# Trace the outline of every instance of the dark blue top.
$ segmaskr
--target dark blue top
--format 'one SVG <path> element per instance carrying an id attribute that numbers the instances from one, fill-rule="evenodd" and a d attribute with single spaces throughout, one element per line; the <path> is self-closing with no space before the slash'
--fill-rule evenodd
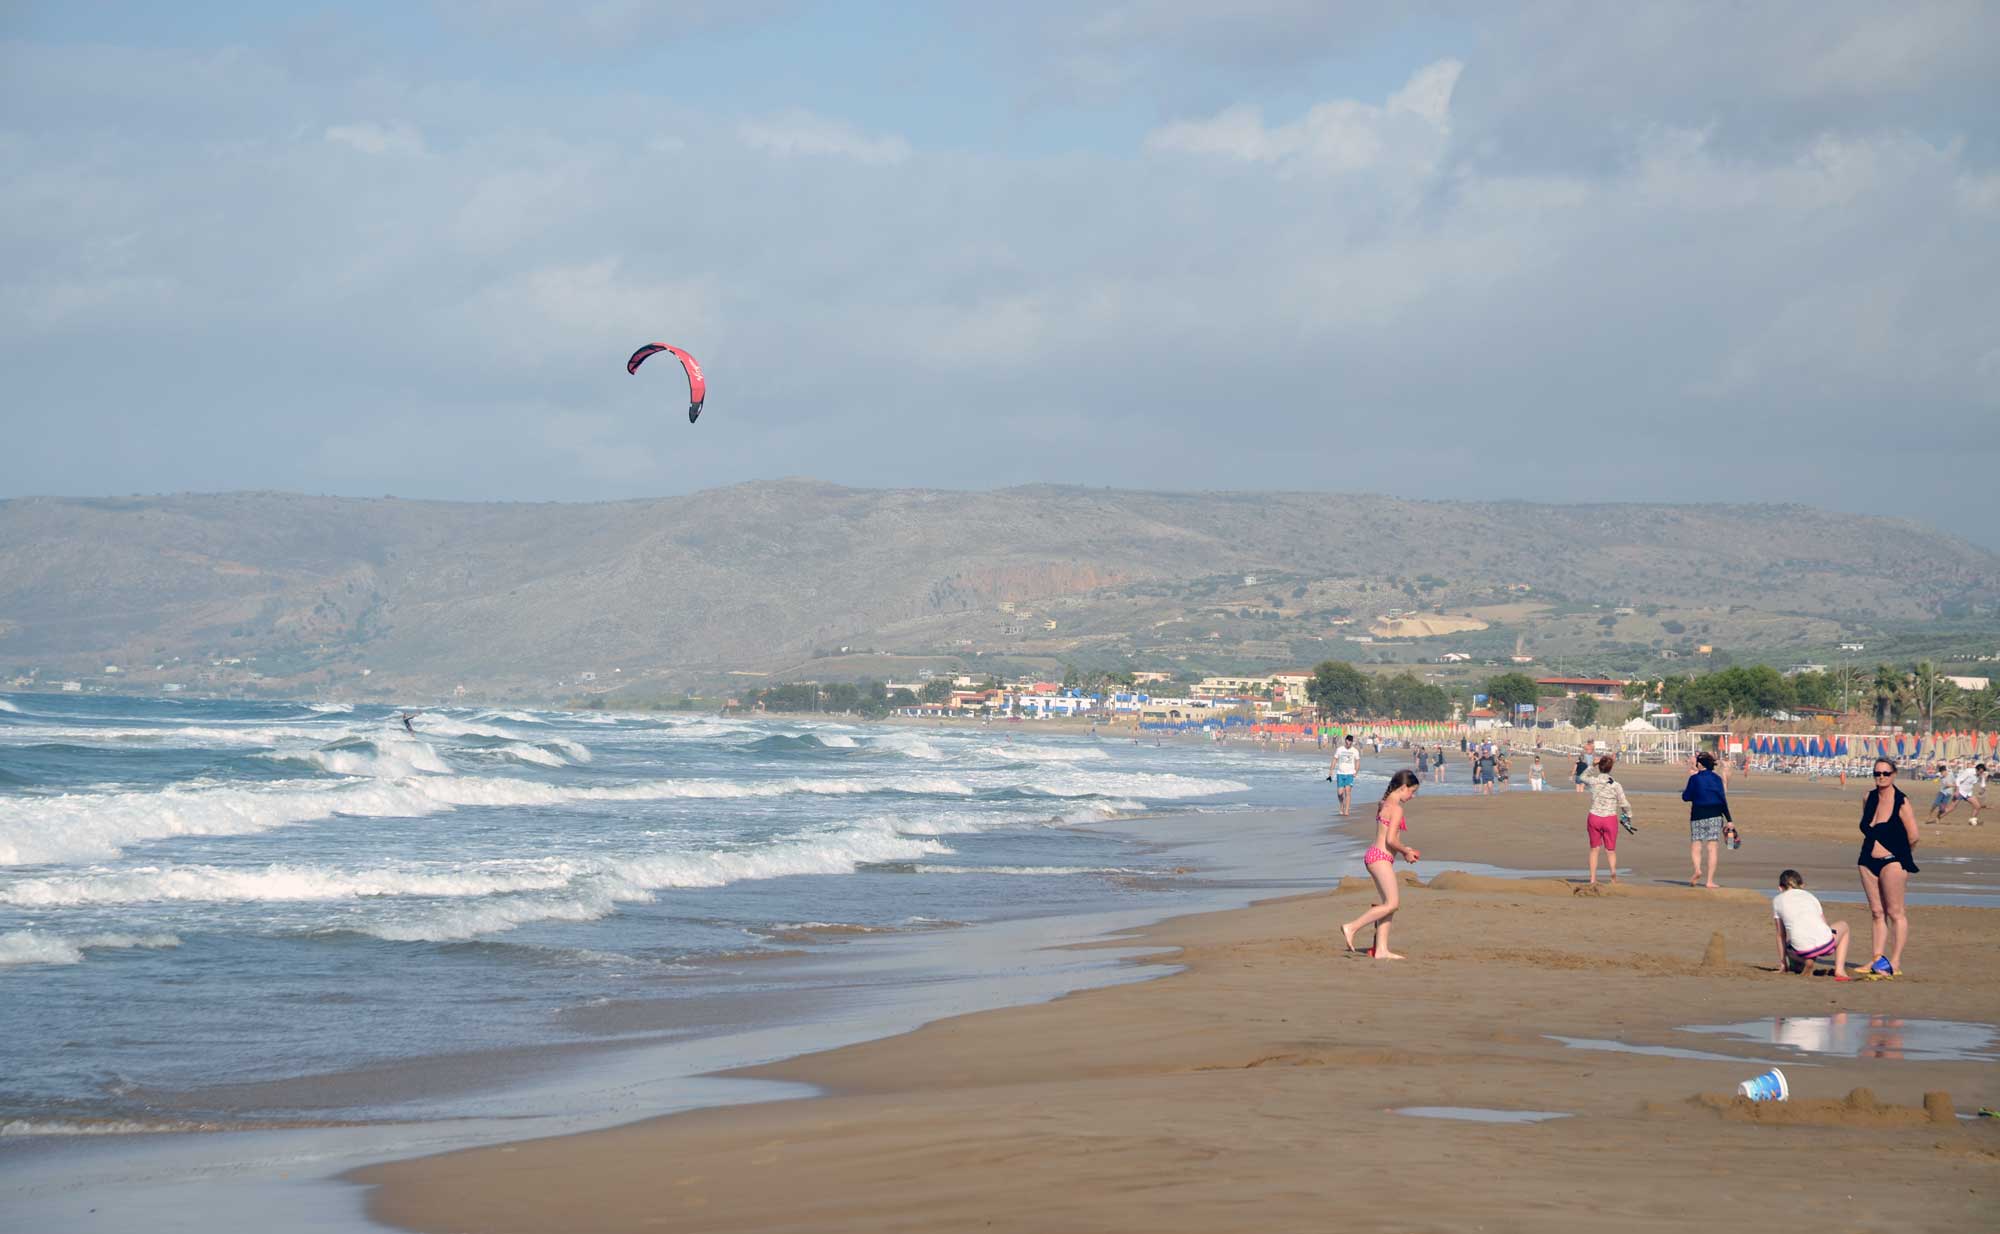
<path id="1" fill-rule="evenodd" d="M 1704 769 L 1690 776 L 1681 798 L 1691 804 L 1690 821 L 1719 816 L 1733 822 L 1733 818 L 1728 807 L 1724 785 L 1719 775 L 1713 771 Z"/>

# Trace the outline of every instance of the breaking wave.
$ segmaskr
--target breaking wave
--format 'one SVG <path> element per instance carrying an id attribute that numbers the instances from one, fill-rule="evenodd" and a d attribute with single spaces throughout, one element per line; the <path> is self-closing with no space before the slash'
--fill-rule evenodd
<path id="1" fill-rule="evenodd" d="M 63 965 L 82 963 L 85 950 L 138 949 L 159 949 L 179 946 L 181 939 L 171 934 L 144 934 L 100 933 L 69 937 L 44 934 L 30 929 L 0 933 L 0 966 L 35 964 Z"/>

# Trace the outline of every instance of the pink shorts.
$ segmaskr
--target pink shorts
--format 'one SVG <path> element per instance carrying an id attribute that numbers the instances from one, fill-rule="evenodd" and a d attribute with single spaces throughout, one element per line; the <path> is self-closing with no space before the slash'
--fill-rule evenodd
<path id="1" fill-rule="evenodd" d="M 1587 816 L 1587 831 L 1590 847 L 1595 848 L 1602 847 L 1609 851 L 1615 852 L 1619 826 L 1617 817 L 1591 814 Z"/>
<path id="2" fill-rule="evenodd" d="M 1383 862 L 1393 864 L 1394 859 L 1391 854 L 1378 847 L 1371 846 L 1363 855 L 1364 867 Z"/>

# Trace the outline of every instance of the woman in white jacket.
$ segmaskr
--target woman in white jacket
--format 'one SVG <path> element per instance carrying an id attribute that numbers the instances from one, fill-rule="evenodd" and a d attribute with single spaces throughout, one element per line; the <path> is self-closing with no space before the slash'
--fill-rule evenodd
<path id="1" fill-rule="evenodd" d="M 1621 816 L 1630 814 L 1630 805 L 1623 788 L 1610 774 L 1615 762 L 1613 755 L 1606 754 L 1597 759 L 1594 768 L 1583 775 L 1581 783 L 1591 798 L 1586 824 L 1589 847 L 1589 883 L 1596 885 L 1600 847 L 1604 850 L 1609 863 L 1609 882 L 1618 884 L 1616 848 Z"/>

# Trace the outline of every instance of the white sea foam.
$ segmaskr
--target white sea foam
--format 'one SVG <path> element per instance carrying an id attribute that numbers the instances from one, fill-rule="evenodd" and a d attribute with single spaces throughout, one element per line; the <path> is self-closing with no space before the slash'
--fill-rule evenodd
<path id="1" fill-rule="evenodd" d="M 95 949 L 158 949 L 180 946 L 180 938 L 170 934 L 146 934 L 100 933 L 69 937 L 44 934 L 29 929 L 0 933 L 0 966 L 31 964 L 75 964 L 84 961 L 84 951 Z"/>
<path id="2" fill-rule="evenodd" d="M 0 866 L 87 861 L 115 857 L 131 844 L 180 836 L 240 835 L 329 818 L 337 813 L 363 817 L 422 817 L 460 807 L 491 807 L 650 800 L 766 798 L 793 795 L 850 795 L 891 792 L 970 796 L 974 790 L 959 780 L 940 777 L 789 778 L 756 782 L 715 779 L 657 780 L 607 786 L 562 786 L 501 777 L 423 776 L 397 780 L 358 780 L 337 785 L 295 780 L 256 786 L 197 784 L 146 792 L 77 793 L 51 797 L 0 798 Z"/>
<path id="3" fill-rule="evenodd" d="M 413 719 L 413 726 L 427 734 L 454 737 L 481 737 L 499 740 L 520 741 L 533 740 L 526 735 L 501 727 L 464 722 L 445 715 L 427 713 Z"/>
<path id="4" fill-rule="evenodd" d="M 76 743 L 110 742 L 121 743 L 148 743 L 176 747 L 275 747 L 287 741 L 323 742 L 353 735 L 355 730 L 322 726 L 254 726 L 232 727 L 198 726 L 162 727 L 82 727 L 38 726 L 7 729 L 10 736 L 22 739 Z"/>
<path id="5" fill-rule="evenodd" d="M 504 710 L 492 710 L 482 712 L 475 716 L 475 720 L 492 721 L 504 720 L 518 723 L 547 724 L 545 719 L 522 711 Z"/>
<path id="6" fill-rule="evenodd" d="M 801 833 L 757 848 L 638 856 L 597 864 L 597 868 L 576 878 L 559 893 L 521 895 L 393 913 L 351 928 L 392 941 L 453 941 L 502 932 L 537 921 L 589 921 L 611 914 L 618 903 L 650 901 L 660 891 L 678 888 L 718 887 L 737 882 L 799 875 L 850 873 L 860 863 L 911 860 L 928 855 L 947 855 L 953 850 L 935 841 L 909 838 L 881 825 L 862 825 L 815 833 Z"/>
<path id="7" fill-rule="evenodd" d="M 1013 788 L 1030 794 L 1058 797 L 1106 796 L 1123 798 L 1138 797 L 1159 800 L 1178 800 L 1247 791 L 1249 786 L 1239 780 L 1182 775 L 1177 773 L 1111 772 L 1065 768 L 1030 772 L 1014 771 L 971 771 L 962 773 L 965 780 L 981 789 Z"/>
<path id="8" fill-rule="evenodd" d="M 860 744 L 854 737 L 840 733 L 817 733 L 813 734 L 822 745 L 831 748 L 857 748 Z"/>
<path id="9" fill-rule="evenodd" d="M 17 1120 L 0 1122 L 0 1137 L 122 1135 L 168 1133 L 210 1132 L 231 1129 L 225 1124 L 179 1120 L 143 1121 L 116 1119 L 86 1120 Z"/>
<path id="10" fill-rule="evenodd" d="M 243 869 L 203 864 L 153 866 L 21 879 L 0 884 L 0 903 L 34 909 L 164 902 L 311 902 L 398 896 L 471 897 L 563 888 L 594 867 L 553 859 L 545 861 L 512 863 L 479 863 L 466 868 L 410 863 L 359 870 L 285 863 Z"/>
<path id="11" fill-rule="evenodd" d="M 324 714 L 344 714 L 353 712 L 353 704 L 341 702 L 316 702 L 307 705 L 309 710 Z"/>
<path id="12" fill-rule="evenodd" d="M 511 742 L 506 745 L 477 753 L 485 753 L 523 763 L 549 767 L 564 767 L 569 765 L 568 761 L 558 754 L 538 746 L 520 742 Z"/>
<path id="13" fill-rule="evenodd" d="M 11 702 L 4 698 L 0 698 L 0 711 L 19 714 L 21 709 Z"/>
<path id="14" fill-rule="evenodd" d="M 1057 746 L 1037 744 L 1009 743 L 976 746 L 972 752 L 981 757 L 1011 761 L 1036 762 L 1066 762 L 1109 761 L 1112 756 L 1104 749 L 1092 746 Z"/>
<path id="15" fill-rule="evenodd" d="M 386 779 L 403 779 L 420 773 L 448 775 L 454 771 L 431 744 L 418 740 L 379 736 L 374 739 L 299 753 L 269 756 L 300 761 L 337 775 Z"/>

